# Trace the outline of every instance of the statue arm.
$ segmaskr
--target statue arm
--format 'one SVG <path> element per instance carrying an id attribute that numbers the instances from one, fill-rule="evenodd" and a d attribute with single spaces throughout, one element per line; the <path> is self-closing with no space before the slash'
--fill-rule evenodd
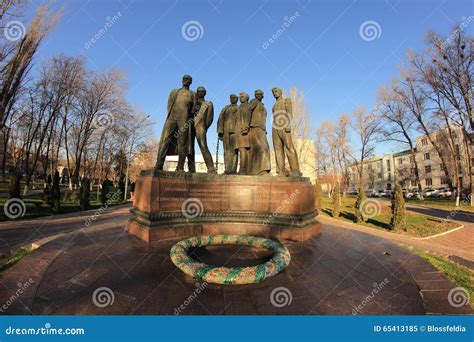
<path id="1" fill-rule="evenodd" d="M 217 126 L 217 132 L 220 136 L 221 135 L 224 133 L 224 116 L 226 111 L 228 107 L 228 105 L 226 105 L 221 111 L 218 119 Z"/>
<path id="2" fill-rule="evenodd" d="M 214 109 L 213 104 L 210 100 L 208 106 L 207 110 L 206 123 L 206 128 L 208 129 L 211 125 L 213 121 L 214 115 Z"/>
<path id="3" fill-rule="evenodd" d="M 195 92 L 191 91 L 192 95 L 192 99 L 190 105 L 190 110 L 189 115 L 192 119 L 193 118 L 195 114 L 194 112 L 194 108 L 197 101 L 197 94 Z"/>
<path id="4" fill-rule="evenodd" d="M 246 134 L 248 133 L 250 125 L 250 108 L 248 105 L 247 107 L 242 109 L 243 112 L 240 116 L 240 121 L 241 133 Z"/>
<path id="5" fill-rule="evenodd" d="M 254 99 L 249 102 L 249 104 L 248 109 L 250 113 L 253 112 L 258 104 L 258 100 Z"/>
<path id="6" fill-rule="evenodd" d="M 293 117 L 293 109 L 291 99 L 287 98 L 285 98 L 285 109 L 289 116 L 290 122 L 289 121 L 289 126 L 285 128 L 286 133 L 287 132 L 291 132 L 291 128 Z"/>
<path id="7" fill-rule="evenodd" d="M 174 101 L 176 97 L 176 90 L 172 90 L 169 95 L 168 99 L 167 110 L 168 111 L 167 114 L 169 114 L 174 103 Z"/>

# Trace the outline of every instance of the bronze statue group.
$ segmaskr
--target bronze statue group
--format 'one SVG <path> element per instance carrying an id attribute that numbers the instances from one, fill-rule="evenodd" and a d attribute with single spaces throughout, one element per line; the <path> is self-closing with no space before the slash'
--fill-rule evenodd
<path id="1" fill-rule="evenodd" d="M 255 98 L 249 101 L 249 95 L 243 92 L 238 95 L 230 94 L 230 104 L 225 106 L 220 113 L 217 125 L 218 138 L 223 141 L 224 149 L 225 174 L 237 174 L 248 175 L 264 175 L 270 173 L 271 167 L 269 145 L 267 139 L 266 121 L 267 112 L 262 101 L 264 94 L 262 90 L 256 89 Z M 167 117 L 162 131 L 155 170 L 163 170 L 164 163 L 167 155 L 178 155 L 177 172 L 184 172 L 184 165 L 187 157 L 189 172 L 195 172 L 195 160 L 194 141 L 197 141 L 209 173 L 217 173 L 212 157 L 207 145 L 207 131 L 213 122 L 214 112 L 213 103 L 205 99 L 206 91 L 205 87 L 198 87 L 195 94 L 190 88 L 192 77 L 184 74 L 181 88 L 172 90 L 168 98 Z M 292 104 L 291 100 L 282 96 L 281 88 L 273 88 L 272 92 L 276 101 L 272 109 L 273 115 L 272 136 L 278 176 L 301 176 L 297 155 L 291 137 Z M 286 170 L 285 163 L 285 154 L 288 158 L 290 170 Z"/>

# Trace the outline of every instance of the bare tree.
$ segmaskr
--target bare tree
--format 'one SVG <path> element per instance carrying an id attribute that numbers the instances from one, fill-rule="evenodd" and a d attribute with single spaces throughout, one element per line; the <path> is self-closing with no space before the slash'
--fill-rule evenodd
<path id="1" fill-rule="evenodd" d="M 314 156 L 312 155 L 313 151 L 313 140 L 313 136 L 312 138 L 313 131 L 310 113 L 305 102 L 304 92 L 295 88 L 291 88 L 289 92 L 293 107 L 292 136 L 293 141 L 299 162 L 302 169 L 307 168 L 313 170 L 317 167 L 311 163 L 305 161 L 312 161 Z"/>
<path id="2" fill-rule="evenodd" d="M 374 144 L 376 140 L 376 136 L 379 131 L 379 123 L 377 113 L 373 111 L 366 113 L 366 108 L 362 106 L 355 109 L 353 112 L 354 119 L 352 121 L 352 127 L 358 141 L 358 150 L 357 157 L 352 156 L 352 157 L 357 165 L 359 176 L 359 191 L 364 191 L 365 186 L 364 184 L 364 161 L 373 155 L 375 147 Z"/>
<path id="3" fill-rule="evenodd" d="M 72 140 L 73 166 L 72 177 L 74 184 L 78 184 L 82 164 L 89 142 L 95 131 L 110 127 L 115 119 L 115 115 L 128 111 L 128 105 L 124 102 L 124 97 L 125 86 L 123 73 L 116 70 L 110 70 L 104 73 L 92 73 L 81 91 L 78 102 L 77 112 L 75 116 L 75 124 L 72 128 L 71 136 Z"/>
<path id="4" fill-rule="evenodd" d="M 471 194 L 474 193 L 474 186 L 471 155 L 469 145 L 473 143 L 471 136 L 467 130 L 474 130 L 472 85 L 474 80 L 474 37 L 466 35 L 465 31 L 454 28 L 448 39 L 430 31 L 425 38 L 429 48 L 424 53 L 431 58 L 431 62 L 415 64 L 421 76 L 421 81 L 425 84 L 431 99 L 437 106 L 437 114 L 440 114 L 448 132 L 448 140 L 452 146 L 456 143 L 450 127 L 455 126 L 459 127 L 462 133 L 462 143 L 466 158 L 466 163 L 469 169 Z M 454 176 L 457 187 L 457 197 L 456 202 L 458 206 L 460 191 L 459 180 L 460 174 L 456 162 L 454 168 Z M 471 206 L 474 206 L 474 199 L 471 195 Z M 452 150 L 451 156 L 457 155 Z"/>
<path id="5" fill-rule="evenodd" d="M 23 37 L 17 41 L 5 41 L 1 42 L 0 67 L 0 125 L 3 127 L 14 104 L 24 80 L 30 69 L 33 58 L 37 51 L 39 46 L 48 33 L 54 28 L 62 16 L 62 12 L 52 12 L 50 8 L 46 5 L 40 5 L 31 23 Z M 6 10 L 11 6 L 11 2 L 7 1 Z"/>
<path id="6" fill-rule="evenodd" d="M 406 103 L 401 95 L 400 84 L 399 80 L 394 80 L 391 85 L 380 88 L 378 95 L 377 106 L 382 123 L 380 132 L 384 140 L 393 141 L 399 143 L 408 147 L 414 165 L 413 170 L 416 183 L 420 194 L 422 193 L 422 187 L 420 177 L 418 164 L 416 158 L 416 141 L 413 137 L 416 121 L 413 115 L 410 115 L 410 110 L 406 107 Z"/>

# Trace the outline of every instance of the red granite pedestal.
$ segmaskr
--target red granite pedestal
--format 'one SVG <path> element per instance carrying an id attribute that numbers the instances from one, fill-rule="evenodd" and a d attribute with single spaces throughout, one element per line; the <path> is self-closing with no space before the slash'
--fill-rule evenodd
<path id="1" fill-rule="evenodd" d="M 316 220 L 317 213 L 314 204 L 314 188 L 308 178 L 298 177 L 255 176 L 178 173 L 147 170 L 136 181 L 132 212 L 134 216 L 127 222 L 126 229 L 129 233 L 135 235 L 148 242 L 174 237 L 215 234 L 232 234 L 251 235 L 298 241 L 304 241 L 320 233 L 321 225 Z"/>

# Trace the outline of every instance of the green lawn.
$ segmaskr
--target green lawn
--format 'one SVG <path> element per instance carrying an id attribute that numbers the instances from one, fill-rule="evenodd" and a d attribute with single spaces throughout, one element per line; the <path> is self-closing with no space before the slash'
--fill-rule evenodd
<path id="1" fill-rule="evenodd" d="M 412 212 L 406 211 L 406 231 L 396 231 L 396 233 L 416 237 L 425 237 L 437 234 L 456 228 L 458 224 L 430 216 Z M 369 227 L 386 230 L 390 230 L 390 226 L 391 210 L 389 202 L 381 201 L 378 199 L 368 199 L 374 206 L 376 215 L 368 219 L 368 221 L 362 224 Z M 339 219 L 346 221 L 354 222 L 354 211 L 355 197 L 341 197 L 341 213 Z M 329 216 L 332 216 L 332 200 L 327 197 L 323 197 L 322 204 L 322 213 Z"/>
<path id="2" fill-rule="evenodd" d="M 28 219 L 53 215 L 50 205 L 43 203 L 42 198 L 42 193 L 34 193 L 22 198 L 22 200 L 26 207 L 25 215 L 15 220 L 24 219 Z M 70 192 L 66 199 L 67 189 L 61 189 L 61 214 L 80 212 L 81 210 L 78 200 L 72 200 Z M 96 200 L 96 192 L 92 192 L 90 198 L 90 209 L 97 209 L 101 207 L 102 203 Z M 5 211 L 3 207 L 8 198 L 6 197 L 0 197 L 0 205 L 3 210 L 0 211 L 0 221 L 6 221 L 11 220 L 5 215 Z M 108 206 L 112 206 L 123 203 L 121 201 L 112 201 Z M 113 187 L 110 192 L 111 197 L 117 191 Z"/>
<path id="3" fill-rule="evenodd" d="M 418 249 L 409 249 L 432 264 L 436 268 L 440 271 L 443 272 L 446 277 L 458 287 L 464 288 L 468 291 L 470 298 L 474 298 L 474 285 L 473 281 L 474 273 L 467 268 L 458 265 L 443 257 L 423 251 Z M 474 304 L 471 299 L 470 306 L 474 309 Z"/>
<path id="4" fill-rule="evenodd" d="M 406 202 L 411 204 L 424 206 L 432 208 L 444 209 L 445 210 L 465 212 L 474 213 L 474 207 L 470 207 L 470 202 L 467 200 L 461 200 L 460 207 L 455 207 L 455 200 L 437 199 L 432 199 L 428 198 L 423 200 L 411 199 L 406 199 Z"/>

